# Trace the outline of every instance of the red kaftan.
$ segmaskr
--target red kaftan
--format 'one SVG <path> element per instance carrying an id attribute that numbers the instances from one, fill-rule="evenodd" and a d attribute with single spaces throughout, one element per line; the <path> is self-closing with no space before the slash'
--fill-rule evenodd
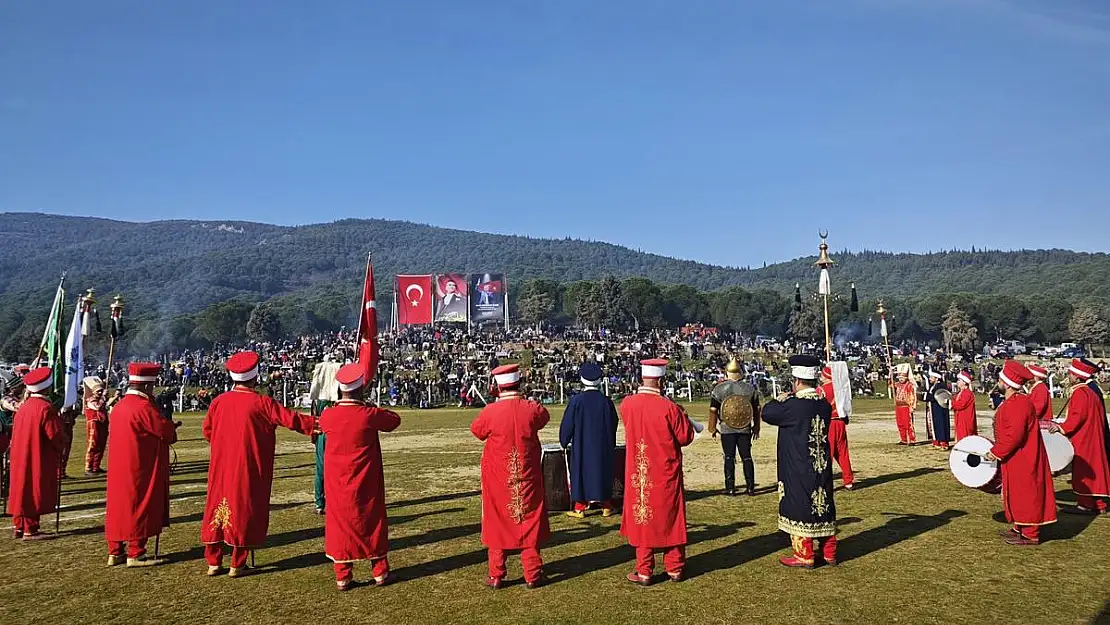
<path id="1" fill-rule="evenodd" d="M 10 448 L 10 488 L 7 512 L 14 517 L 27 517 L 37 519 L 43 514 L 54 511 L 57 503 L 58 489 L 58 469 L 63 448 L 71 442 L 65 435 L 62 422 L 57 411 L 44 396 L 32 393 L 13 416 L 12 438 Z"/>
<path id="2" fill-rule="evenodd" d="M 676 547 L 687 543 L 682 448 L 694 440 L 694 430 L 684 410 L 655 390 L 645 387 L 622 401 L 620 408 L 621 419 L 624 425 L 627 448 L 625 474 L 626 483 L 621 526 L 621 532 L 632 546 L 650 548 Z"/>
<path id="3" fill-rule="evenodd" d="M 956 442 L 968 436 L 977 435 L 977 419 L 974 393 L 969 389 L 963 389 L 953 396 L 951 405 L 954 415 Z"/>
<path id="4" fill-rule="evenodd" d="M 1034 407 L 1037 420 L 1050 420 L 1054 418 L 1052 400 L 1047 384 L 1041 381 L 1037 381 L 1028 393 Z"/>
<path id="5" fill-rule="evenodd" d="M 285 408 L 273 399 L 240 385 L 214 399 L 203 423 L 203 436 L 212 444 L 206 505 L 201 530 L 201 541 L 206 544 L 221 543 L 241 547 L 261 546 L 267 536 L 275 449 L 275 430 L 278 425 L 309 436 L 315 425 L 311 416 Z"/>
<path id="6" fill-rule="evenodd" d="M 163 417 L 150 397 L 136 390 L 129 390 L 113 409 L 109 423 L 109 436 L 112 446 L 106 493 L 105 539 L 109 541 L 136 541 L 160 534 L 162 529 L 169 526 L 169 446 L 177 440 L 176 429 L 172 421 Z"/>
<path id="7" fill-rule="evenodd" d="M 990 451 L 1001 460 L 1003 484 L 1002 497 L 1007 520 L 1013 524 L 1034 526 L 1052 523 L 1057 520 L 1054 486 L 1046 452 L 1033 406 L 1028 396 L 1021 394 L 1014 394 L 1002 403 L 995 414 L 995 432 L 996 442 Z"/>
<path id="8" fill-rule="evenodd" d="M 388 527 L 382 457 L 378 433 L 393 431 L 400 425 L 400 418 L 396 413 L 351 400 L 340 400 L 338 404 L 325 409 L 320 417 L 320 430 L 327 436 L 324 455 L 324 484 L 327 513 L 325 517 L 325 552 L 328 558 L 339 563 L 385 557 L 388 552 Z"/>
<path id="9" fill-rule="evenodd" d="M 1102 403 L 1096 393 L 1085 384 L 1075 386 L 1068 405 L 1066 421 L 1060 425 L 1073 444 L 1075 454 L 1072 466 L 1072 486 L 1076 495 L 1089 496 L 1110 496 L 1110 462 L 1108 462 L 1104 428 L 1106 419 Z"/>
<path id="10" fill-rule="evenodd" d="M 482 517 L 482 543 L 491 549 L 509 550 L 540 547 L 550 538 L 541 465 L 541 449 L 538 433 L 549 421 L 549 414 L 542 405 L 504 390 L 496 402 L 484 407 L 470 427 L 474 436 L 485 442 L 481 463 Z"/>

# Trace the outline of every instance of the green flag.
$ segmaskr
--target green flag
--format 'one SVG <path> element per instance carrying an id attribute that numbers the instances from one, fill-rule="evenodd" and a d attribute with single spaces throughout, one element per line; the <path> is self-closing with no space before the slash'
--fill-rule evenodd
<path id="1" fill-rule="evenodd" d="M 64 344 L 62 337 L 62 332 L 64 297 L 64 274 L 62 280 L 59 284 L 39 349 L 39 358 L 37 366 L 50 366 L 53 371 L 53 390 L 56 397 L 59 392 L 64 392 L 66 363 L 63 352 Z"/>

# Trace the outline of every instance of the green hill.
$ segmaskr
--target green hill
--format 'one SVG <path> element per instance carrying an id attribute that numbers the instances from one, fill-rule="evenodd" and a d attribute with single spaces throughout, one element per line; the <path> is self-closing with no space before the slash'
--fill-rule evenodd
<path id="1" fill-rule="evenodd" d="M 287 308 L 322 299 L 335 300 L 328 306 L 346 308 L 341 301 L 356 298 L 366 252 L 373 251 L 381 301 L 391 297 L 391 275 L 401 273 L 504 271 L 508 276 L 514 299 L 527 279 L 546 278 L 563 284 L 606 277 L 645 277 L 663 285 L 685 285 L 701 291 L 717 291 L 730 287 L 773 291 L 789 299 L 796 281 L 815 289 L 813 256 L 752 269 L 715 266 L 641 252 L 602 242 L 545 239 L 469 232 L 398 221 L 349 219 L 332 223 L 291 227 L 245 222 L 164 221 L 144 223 L 26 213 L 0 213 L 0 336 L 10 336 L 46 309 L 59 275 L 67 270 L 70 293 L 92 286 L 103 296 L 124 292 L 132 316 L 167 321 L 232 299 L 252 303 L 269 300 Z M 843 290 L 853 280 L 862 298 L 915 298 L 948 293 L 1015 296 L 1027 300 L 1074 302 L 1099 293 L 1110 278 L 1110 255 L 1055 250 L 1028 251 L 970 251 L 911 254 L 877 252 L 835 253 L 834 284 Z M 335 309 L 333 321 L 348 313 Z"/>

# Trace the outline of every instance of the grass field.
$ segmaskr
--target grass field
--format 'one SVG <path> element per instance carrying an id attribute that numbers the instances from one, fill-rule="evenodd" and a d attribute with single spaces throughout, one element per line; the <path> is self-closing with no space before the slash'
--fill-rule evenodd
<path id="1" fill-rule="evenodd" d="M 1057 624 L 1110 622 L 1110 518 L 1067 518 L 1045 530 L 1049 542 L 1037 548 L 1011 548 L 1000 541 L 1000 498 L 959 486 L 947 471 L 947 455 L 929 447 L 897 448 L 890 403 L 863 401 L 848 431 L 860 490 L 837 493 L 842 567 L 807 572 L 782 568 L 776 558 L 787 553 L 788 539 L 776 530 L 776 495 L 763 487 L 755 498 L 717 496 L 721 487 L 720 450 L 715 440 L 703 437 L 688 448 L 685 463 L 690 529 L 687 582 L 638 588 L 622 579 L 632 566 L 632 552 L 618 533 L 620 518 L 576 520 L 553 514 L 554 539 L 543 552 L 550 585 L 529 592 L 520 581 L 519 561 L 510 559 L 511 586 L 495 593 L 482 586 L 486 558 L 479 537 L 478 463 L 481 447 L 466 429 L 475 410 L 405 411 L 401 429 L 383 437 L 392 544 L 391 563 L 399 582 L 385 588 L 362 587 L 345 594 L 336 593 L 330 564 L 323 555 L 323 519 L 312 512 L 313 456 L 309 440 L 285 431 L 279 437 L 269 540 L 257 554 L 258 572 L 242 579 L 207 578 L 198 536 L 205 491 L 208 451 L 200 433 L 202 415 L 186 414 L 176 449 L 180 465 L 172 480 L 172 525 L 160 545 L 171 564 L 147 570 L 103 569 L 106 552 L 102 534 L 104 479 L 75 479 L 64 484 L 61 538 L 32 544 L 0 538 L 0 623 L 638 623 L 926 623 Z M 755 448 L 760 487 L 773 486 L 775 430 L 769 426 Z M 553 408 L 552 423 L 542 434 L 546 442 L 555 440 L 561 411 Z M 1075 501 L 1062 478 L 1056 483 L 1061 501 Z M 75 449 L 69 472 L 79 471 L 84 449 Z M 691 415 L 704 422 L 707 405 L 690 406 Z M 368 577 L 368 565 L 358 566 L 356 578 Z M 924 437 L 920 411 L 916 419 L 919 437 Z"/>

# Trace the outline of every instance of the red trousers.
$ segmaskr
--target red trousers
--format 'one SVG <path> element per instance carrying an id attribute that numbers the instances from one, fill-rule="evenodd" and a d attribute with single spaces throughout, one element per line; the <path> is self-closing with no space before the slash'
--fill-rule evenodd
<path id="1" fill-rule="evenodd" d="M 591 502 L 580 502 L 576 501 L 574 504 L 574 510 L 579 512 L 588 510 Z M 598 502 L 600 509 L 605 510 L 612 510 L 613 506 L 611 501 L 607 500 L 606 501 Z"/>
<path id="2" fill-rule="evenodd" d="M 106 447 L 107 440 L 108 426 L 107 421 L 94 421 L 86 420 L 86 433 L 87 447 L 85 465 L 85 472 L 95 472 L 101 470 L 101 464 Z"/>
<path id="3" fill-rule="evenodd" d="M 527 583 L 533 583 L 541 577 L 543 563 L 539 548 L 527 548 L 520 551 L 522 565 L 524 572 L 524 578 Z M 490 578 L 502 579 L 507 575 L 506 564 L 507 550 L 488 548 L 488 569 Z"/>
<path id="4" fill-rule="evenodd" d="M 1038 541 L 1039 543 L 1039 534 L 1040 526 L 1018 525 L 1013 525 L 1013 530 L 1018 533 L 1023 537 L 1029 540 Z"/>
<path id="5" fill-rule="evenodd" d="M 354 562 L 337 562 L 333 564 L 337 582 L 351 581 L 353 578 Z M 371 559 L 372 570 L 372 574 L 375 580 L 382 580 L 390 571 L 387 557 Z"/>
<path id="6" fill-rule="evenodd" d="M 33 535 L 38 533 L 40 527 L 39 516 L 14 516 L 12 522 L 13 530 L 22 532 L 27 535 Z"/>
<path id="7" fill-rule="evenodd" d="M 792 535 L 791 540 L 794 557 L 806 564 L 811 565 L 815 563 L 816 556 L 819 551 L 825 562 L 836 561 L 837 540 L 835 536 L 824 538 L 807 538 Z"/>
<path id="8" fill-rule="evenodd" d="M 1084 508 L 1101 512 L 1105 512 L 1108 508 L 1107 498 L 1096 497 L 1087 495 L 1077 495 L 1077 503 Z"/>
<path id="9" fill-rule="evenodd" d="M 222 566 L 223 554 L 223 543 L 205 544 L 205 557 L 206 561 L 209 566 Z M 247 558 L 251 550 L 245 547 L 232 547 L 231 560 L 231 567 L 239 569 L 244 568 L 247 563 Z"/>
<path id="10" fill-rule="evenodd" d="M 904 443 L 912 444 L 916 443 L 916 437 L 912 417 L 912 412 L 909 406 L 896 406 L 896 422 L 899 433 L 900 441 Z"/>
<path id="11" fill-rule="evenodd" d="M 663 560 L 664 568 L 669 575 L 676 576 L 682 574 L 685 563 L 685 545 L 680 545 L 658 549 L 663 552 Z M 651 577 L 655 567 L 655 549 L 644 547 L 636 547 L 636 573 L 642 577 Z"/>
<path id="12" fill-rule="evenodd" d="M 843 481 L 845 485 L 853 484 L 854 480 L 849 453 L 848 441 L 846 433 L 846 425 L 844 419 L 833 419 L 830 423 L 828 435 L 832 459 L 837 462 L 841 469 Z"/>
<path id="13" fill-rule="evenodd" d="M 109 555 L 116 556 L 121 556 L 125 555 L 125 547 L 127 559 L 137 559 L 146 553 L 147 538 L 141 540 L 128 542 L 118 541 L 108 541 L 109 551 Z"/>

